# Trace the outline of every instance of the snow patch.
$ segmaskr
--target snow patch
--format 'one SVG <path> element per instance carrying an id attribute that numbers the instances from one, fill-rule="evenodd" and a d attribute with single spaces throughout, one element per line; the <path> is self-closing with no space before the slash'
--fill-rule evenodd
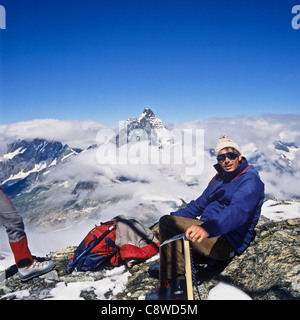
<path id="1" fill-rule="evenodd" d="M 5 154 L 1 159 L 0 157 L 0 161 L 5 160 L 9 160 L 13 159 L 16 155 L 24 153 L 26 150 L 26 148 L 21 147 L 19 148 L 13 152 L 12 152 Z"/>
<path id="2" fill-rule="evenodd" d="M 40 164 L 35 164 L 35 166 L 32 170 L 26 171 L 28 172 L 21 171 L 17 174 L 16 175 L 12 175 L 6 180 L 1 183 L 4 184 L 9 181 L 12 180 L 23 179 L 30 175 L 30 174 L 34 172 L 38 172 L 44 170 L 47 166 L 47 164 L 46 163 L 42 163 Z"/>
<path id="3" fill-rule="evenodd" d="M 82 291 L 88 291 L 92 289 L 100 300 L 105 300 L 107 299 L 106 295 L 109 291 L 110 296 L 115 295 L 125 290 L 128 279 L 131 275 L 130 272 L 124 272 L 126 267 L 122 266 L 111 270 L 106 271 L 103 279 L 96 281 L 77 282 L 69 283 L 67 285 L 63 282 L 58 283 L 55 288 L 50 291 L 50 295 L 54 296 L 48 300 L 84 300 L 80 295 Z"/>
<path id="4" fill-rule="evenodd" d="M 250 296 L 249 296 L 241 290 L 231 285 L 221 282 L 216 286 L 210 290 L 207 300 L 252 300 Z"/>
<path id="5" fill-rule="evenodd" d="M 279 201 L 270 199 L 263 204 L 261 214 L 269 219 L 277 221 L 283 220 L 290 219 L 300 218 L 300 201 L 290 200 Z"/>

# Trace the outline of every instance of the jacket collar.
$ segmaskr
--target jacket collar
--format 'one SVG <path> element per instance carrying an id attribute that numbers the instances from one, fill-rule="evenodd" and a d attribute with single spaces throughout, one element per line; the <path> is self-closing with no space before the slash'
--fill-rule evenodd
<path id="1" fill-rule="evenodd" d="M 227 172 L 223 171 L 222 167 L 218 164 L 214 165 L 214 167 L 217 171 L 218 172 L 220 177 L 224 180 L 224 183 L 230 182 L 231 181 L 237 177 L 245 171 L 249 166 L 247 159 L 244 157 L 242 157 L 242 160 L 238 168 L 235 170 L 231 172 Z"/>

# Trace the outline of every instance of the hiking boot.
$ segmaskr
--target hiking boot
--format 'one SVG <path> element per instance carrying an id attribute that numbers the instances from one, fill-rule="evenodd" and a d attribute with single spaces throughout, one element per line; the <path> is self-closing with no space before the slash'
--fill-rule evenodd
<path id="1" fill-rule="evenodd" d="M 18 268 L 18 274 L 21 280 L 23 281 L 27 281 L 33 278 L 49 272 L 50 271 L 55 267 L 55 263 L 52 261 L 46 261 L 38 262 L 38 261 L 34 259 L 32 264 L 31 264 L 26 267 Z"/>
<path id="2" fill-rule="evenodd" d="M 160 288 L 146 295 L 145 300 L 187 300 L 186 280 L 178 279 L 173 279 L 171 280 L 161 280 L 161 284 Z"/>

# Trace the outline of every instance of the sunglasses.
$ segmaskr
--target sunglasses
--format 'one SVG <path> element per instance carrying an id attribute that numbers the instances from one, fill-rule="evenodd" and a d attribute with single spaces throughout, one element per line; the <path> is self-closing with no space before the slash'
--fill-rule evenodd
<path id="1" fill-rule="evenodd" d="M 223 163 L 224 162 L 226 157 L 227 157 L 231 160 L 235 160 L 238 156 L 239 155 L 235 152 L 227 152 L 229 153 L 222 154 L 217 156 L 217 160 L 219 163 Z"/>

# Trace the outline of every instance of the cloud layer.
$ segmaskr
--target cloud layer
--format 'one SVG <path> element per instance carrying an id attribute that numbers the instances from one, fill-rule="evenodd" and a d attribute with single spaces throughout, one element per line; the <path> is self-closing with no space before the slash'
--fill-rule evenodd
<path id="1" fill-rule="evenodd" d="M 214 148 L 220 136 L 226 134 L 240 145 L 243 155 L 258 168 L 260 175 L 266 186 L 266 194 L 280 199 L 300 197 L 299 179 L 300 175 L 300 115 L 266 115 L 249 117 L 219 118 L 167 125 L 169 130 L 190 130 L 195 133 L 197 129 L 203 130 L 204 138 L 204 153 L 198 175 L 188 175 L 186 169 L 187 165 L 183 163 L 179 165 L 173 163 L 167 164 L 116 164 L 107 164 L 99 163 L 97 156 L 100 147 L 89 149 L 70 159 L 47 176 L 49 181 L 61 180 L 71 182 L 91 180 L 98 182 L 97 187 L 94 192 L 94 196 L 107 199 L 118 197 L 125 201 L 111 205 L 117 214 L 130 212 L 141 203 L 152 203 L 154 199 L 166 199 L 165 203 L 170 205 L 161 209 L 168 213 L 172 206 L 172 202 L 182 199 L 187 202 L 199 196 L 215 173 L 213 166 L 216 158 L 209 151 Z M 94 122 L 63 121 L 51 119 L 45 119 L 0 126 L 1 141 L 0 146 L 0 152 L 4 153 L 8 141 L 19 139 L 44 138 L 50 140 L 57 140 L 67 144 L 72 147 L 85 148 L 99 142 L 99 131 L 106 129 L 118 130 L 118 125 L 112 125 Z M 278 141 L 292 145 L 288 152 L 276 149 L 276 145 Z M 140 159 L 137 151 L 136 155 L 138 163 Z M 106 212 L 104 207 L 102 213 Z"/>

